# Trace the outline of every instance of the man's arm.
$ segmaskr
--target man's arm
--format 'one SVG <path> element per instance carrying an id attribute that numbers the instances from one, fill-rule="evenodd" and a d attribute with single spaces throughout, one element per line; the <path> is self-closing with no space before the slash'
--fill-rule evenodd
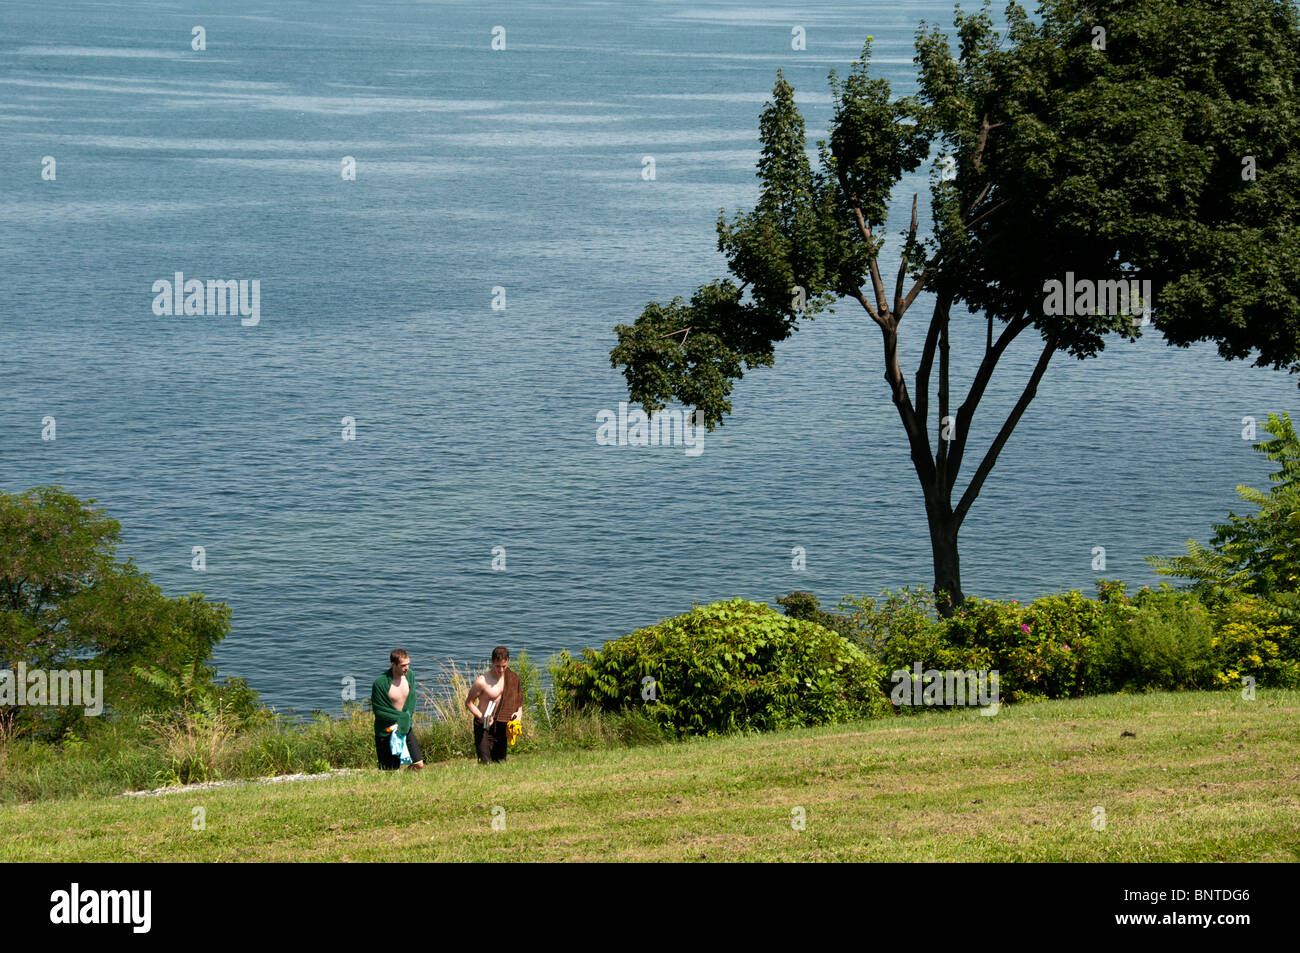
<path id="1" fill-rule="evenodd" d="M 401 714 L 393 705 L 388 695 L 385 681 L 382 676 L 373 683 L 371 696 L 372 710 L 375 716 L 377 727 L 391 731 L 398 727 L 401 720 Z"/>
<path id="2" fill-rule="evenodd" d="M 480 695 L 482 690 L 486 685 L 483 676 L 479 676 L 472 685 L 466 700 L 465 705 L 475 718 L 482 721 L 483 717 L 481 712 L 476 705 L 476 700 Z"/>

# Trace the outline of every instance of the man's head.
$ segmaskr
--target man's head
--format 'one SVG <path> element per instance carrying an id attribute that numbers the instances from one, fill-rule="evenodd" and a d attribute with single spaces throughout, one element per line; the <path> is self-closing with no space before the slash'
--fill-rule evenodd
<path id="1" fill-rule="evenodd" d="M 492 666 L 493 670 L 498 677 L 503 676 L 509 665 L 509 650 L 504 646 L 497 646 L 493 651 L 491 656 Z"/>
<path id="2" fill-rule="evenodd" d="M 405 674 L 410 667 L 409 654 L 405 649 L 397 648 L 390 653 L 390 661 L 392 668 L 393 677 L 397 677 Z"/>

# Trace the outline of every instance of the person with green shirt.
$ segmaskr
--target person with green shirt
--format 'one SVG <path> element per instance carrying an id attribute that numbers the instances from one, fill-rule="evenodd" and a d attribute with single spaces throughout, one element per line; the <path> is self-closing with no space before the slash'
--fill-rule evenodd
<path id="1" fill-rule="evenodd" d="M 411 769 L 422 769 L 424 762 L 413 727 L 413 715 L 415 707 L 415 694 L 412 688 L 409 654 L 406 650 L 397 648 L 390 655 L 391 668 L 375 679 L 372 688 L 371 702 L 375 720 L 376 751 L 380 770 L 394 770 L 401 767 L 401 756 L 392 752 L 391 736 L 394 732 L 405 739 L 411 760 Z"/>

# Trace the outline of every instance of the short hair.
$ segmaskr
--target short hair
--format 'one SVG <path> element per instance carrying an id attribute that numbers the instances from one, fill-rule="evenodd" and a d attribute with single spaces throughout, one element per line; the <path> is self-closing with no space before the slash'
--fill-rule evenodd
<path id="1" fill-rule="evenodd" d="M 493 649 L 491 656 L 491 661 L 494 663 L 500 661 L 509 659 L 509 651 L 507 647 L 500 645 Z"/>
<path id="2" fill-rule="evenodd" d="M 404 649 L 400 648 L 395 648 L 390 654 L 390 663 L 395 664 L 400 662 L 409 660 L 410 657 L 408 652 Z"/>

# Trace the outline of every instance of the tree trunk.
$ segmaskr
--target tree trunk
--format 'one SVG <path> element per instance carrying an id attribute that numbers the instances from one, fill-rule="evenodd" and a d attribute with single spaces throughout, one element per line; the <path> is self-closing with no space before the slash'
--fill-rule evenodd
<path id="1" fill-rule="evenodd" d="M 934 569 L 934 590 L 937 610 L 942 617 L 949 619 L 962 604 L 965 598 L 961 587 L 958 536 L 959 525 L 954 518 L 930 513 L 929 521 Z"/>

